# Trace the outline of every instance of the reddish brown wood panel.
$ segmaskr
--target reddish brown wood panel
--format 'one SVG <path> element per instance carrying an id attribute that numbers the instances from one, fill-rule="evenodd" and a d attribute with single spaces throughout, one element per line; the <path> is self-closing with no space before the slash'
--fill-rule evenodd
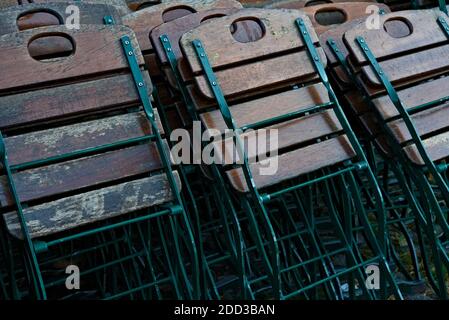
<path id="1" fill-rule="evenodd" d="M 371 2 L 353 2 L 349 3 L 343 2 L 341 3 L 336 3 L 316 5 L 303 8 L 302 10 L 306 13 L 311 20 L 317 34 L 319 35 L 329 30 L 333 29 L 337 26 L 354 20 L 367 17 L 373 14 L 372 9 L 378 10 L 382 10 L 385 12 L 391 12 L 387 5 L 383 4 L 374 4 Z"/>
<path id="2" fill-rule="evenodd" d="M 349 159 L 353 158 L 355 154 L 345 135 L 340 137 L 328 140 L 283 154 L 278 157 L 278 172 L 274 175 L 259 175 L 260 167 L 267 167 L 267 164 L 255 163 L 250 165 L 256 185 L 260 189 L 277 184 L 283 181 L 297 177 L 303 174 L 318 170 L 324 167 L 342 162 Z M 228 172 L 228 176 L 233 187 L 240 192 L 247 192 L 248 190 L 243 174 L 242 169 L 233 169 Z"/>
<path id="3" fill-rule="evenodd" d="M 417 50 L 426 46 L 433 45 L 447 41 L 447 37 L 437 22 L 437 17 L 443 17 L 449 25 L 449 18 L 436 10 L 422 10 L 416 11 L 411 10 L 407 11 L 395 12 L 380 16 L 380 25 L 386 28 L 368 30 L 365 25 L 360 24 L 349 30 L 345 34 L 345 41 L 353 56 L 355 56 L 357 63 L 362 63 L 366 61 L 363 53 L 360 49 L 356 42 L 356 37 L 361 36 L 365 39 L 371 50 L 376 57 L 382 59 L 395 54 L 402 54 L 412 50 Z M 397 26 L 391 28 L 391 33 L 401 30 L 407 29 L 411 31 L 409 36 L 397 35 L 393 36 L 388 33 L 386 26 L 390 24 L 398 24 L 402 26 L 398 28 Z"/>
<path id="4" fill-rule="evenodd" d="M 212 9 L 199 12 L 162 24 L 152 30 L 151 35 L 152 44 L 162 64 L 167 64 L 168 62 L 162 43 L 160 41 L 159 37 L 163 35 L 167 35 L 170 41 L 175 56 L 179 59 L 182 57 L 182 54 L 179 42 L 183 34 L 197 27 L 202 23 L 213 18 L 228 15 L 236 12 L 240 9 L 234 8 L 229 9 L 223 8 L 218 9 Z"/>
<path id="5" fill-rule="evenodd" d="M 295 90 L 290 90 L 286 92 L 257 99 L 244 103 L 231 106 L 230 109 L 232 115 L 235 120 L 238 127 L 242 127 L 246 125 L 252 124 L 286 114 L 304 109 L 316 105 L 324 103 L 329 101 L 327 92 L 322 84 L 318 84 L 305 87 Z M 200 116 L 202 120 L 208 128 L 213 128 L 223 133 L 227 127 L 219 110 L 204 113 Z"/>
<path id="6" fill-rule="evenodd" d="M 140 105 L 140 100 L 131 75 L 121 75 L 113 77 L 106 77 L 96 80 L 33 91 L 0 97 L 0 129 L 10 128 L 27 125 L 43 120 L 49 120 L 74 116 L 89 112 L 104 110 L 110 110 L 131 105 Z M 149 83 L 149 95 L 152 89 L 151 83 L 148 76 L 145 76 L 147 85 Z"/>
<path id="7" fill-rule="evenodd" d="M 316 77 L 316 73 L 315 68 L 307 52 L 302 51 L 297 53 L 294 53 L 261 61 L 258 61 L 240 66 L 216 72 L 217 81 L 226 96 L 230 96 L 248 93 L 249 92 L 259 92 L 268 87 L 279 87 L 284 84 L 302 81 L 309 81 Z M 215 98 L 204 76 L 195 77 L 196 84 L 201 94 L 210 99 Z M 319 53 L 322 61 L 326 61 L 323 51 L 320 48 Z"/>
<path id="8" fill-rule="evenodd" d="M 35 3 L 24 6 L 14 6 L 0 11 L 0 35 L 17 32 L 22 30 L 45 26 L 52 25 L 57 21 L 62 25 L 66 23 L 66 18 L 68 15 L 66 12 L 68 5 L 67 3 Z M 80 18 L 81 23 L 87 25 L 93 24 L 104 25 L 104 16 L 111 16 L 117 24 L 121 24 L 121 16 L 116 7 L 104 4 L 92 4 L 81 2 L 76 4 L 79 10 Z"/>
<path id="9" fill-rule="evenodd" d="M 11 165 L 15 165 L 41 159 L 43 159 L 68 153 L 96 147 L 143 136 L 151 134 L 152 130 L 148 121 L 143 112 L 137 112 L 128 114 L 104 118 L 51 129 L 24 134 L 5 138 L 5 144 L 9 159 Z M 157 122 L 159 126 L 159 130 L 162 132 L 162 126 L 160 122 L 158 114 L 156 113 Z"/>
<path id="10" fill-rule="evenodd" d="M 233 0 L 205 0 L 201 1 L 193 0 L 175 0 L 171 1 L 166 1 L 160 4 L 143 9 L 123 17 L 123 23 L 133 29 L 136 34 L 138 40 L 142 51 L 152 50 L 151 42 L 149 37 L 152 29 L 160 25 L 165 22 L 169 22 L 195 12 L 217 8 L 242 8 L 241 4 L 237 1 Z"/>
<path id="11" fill-rule="evenodd" d="M 341 3 L 345 3 L 360 2 L 360 0 L 277 0 L 275 1 L 271 1 L 273 2 L 266 7 L 273 8 L 298 9 L 301 9 L 318 5 L 329 3 L 336 4 Z M 363 2 L 369 2 L 376 3 L 376 0 L 370 0 L 366 1 Z"/>
<path id="12" fill-rule="evenodd" d="M 317 43 L 318 39 L 311 25 L 311 22 L 303 12 L 295 10 L 284 10 L 244 9 L 232 15 L 218 19 L 212 20 L 201 25 L 195 29 L 183 35 L 181 39 L 181 44 L 187 60 L 193 72 L 196 73 L 201 71 L 201 67 L 191 42 L 197 39 L 201 41 L 208 55 L 212 68 L 222 68 L 237 63 L 243 64 L 254 59 L 262 59 L 271 55 L 284 53 L 295 49 L 298 50 L 304 47 L 302 39 L 298 32 L 295 22 L 296 18 L 303 18 L 307 27 L 310 31 L 312 40 Z M 232 35 L 231 30 L 231 26 L 234 22 L 243 19 L 248 20 L 252 19 L 263 25 L 264 33 L 263 37 L 256 41 L 244 43 L 236 40 Z"/>
<path id="13" fill-rule="evenodd" d="M 2 72 L 0 80 L 0 92 L 23 89 L 31 85 L 35 86 L 64 81 L 74 80 L 81 76 L 87 77 L 107 72 L 118 72 L 129 68 L 120 40 L 121 36 L 128 35 L 136 49 L 136 56 L 140 65 L 144 64 L 143 59 L 133 33 L 131 29 L 121 26 L 108 26 L 84 25 L 78 30 L 69 30 L 64 26 L 55 26 L 28 30 L 13 34 L 0 36 L 0 61 Z M 47 63 L 33 59 L 28 52 L 28 46 L 31 40 L 42 36 L 55 34 L 70 38 L 75 44 L 75 53 L 66 58 L 54 59 Z"/>

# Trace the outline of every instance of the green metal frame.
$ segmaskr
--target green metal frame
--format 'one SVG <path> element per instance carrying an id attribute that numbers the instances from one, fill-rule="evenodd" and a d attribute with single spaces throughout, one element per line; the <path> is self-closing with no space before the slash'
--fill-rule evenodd
<path id="1" fill-rule="evenodd" d="M 3 138 L 0 133 L 0 159 L 5 169 L 9 187 L 15 201 L 16 209 L 25 242 L 26 258 L 28 262 L 25 266 L 34 290 L 37 299 L 47 299 L 46 287 L 51 287 L 65 282 L 61 280 L 44 284 L 40 265 L 48 265 L 48 261 L 38 262 L 37 254 L 49 252 L 50 247 L 62 248 L 62 244 L 67 243 L 71 244 L 83 238 L 91 237 L 98 238 L 99 245 L 89 248 L 84 252 L 100 250 L 103 256 L 108 249 L 103 243 L 101 237 L 108 234 L 115 234 L 115 229 L 124 232 L 126 240 L 130 240 L 129 228 L 133 227 L 137 228 L 141 241 L 145 247 L 147 235 L 143 233 L 144 228 L 149 227 L 149 220 L 166 216 L 169 220 L 169 226 L 163 227 L 159 220 L 158 225 L 168 261 L 170 273 L 174 275 L 167 279 L 159 280 L 149 284 L 144 284 L 139 281 L 140 275 L 131 280 L 139 285 L 132 287 L 126 273 L 122 273 L 129 290 L 107 297 L 110 299 L 131 296 L 137 292 L 146 290 L 150 286 L 158 286 L 168 279 L 175 288 L 177 298 L 195 298 L 199 295 L 198 262 L 196 248 L 193 235 L 185 211 L 183 201 L 172 170 L 170 159 L 157 126 L 152 106 L 147 93 L 147 88 L 136 58 L 134 49 L 128 36 L 122 36 L 121 41 L 124 52 L 127 58 L 140 99 L 146 116 L 150 123 L 153 134 L 110 144 L 25 163 L 18 165 L 10 166 Z M 16 190 L 13 176 L 14 172 L 89 155 L 94 153 L 103 152 L 147 142 L 155 140 L 174 198 L 173 204 L 156 212 L 141 215 L 113 223 L 105 223 L 101 226 L 71 234 L 63 237 L 46 240 L 32 240 L 23 213 L 23 205 Z M 116 265 L 121 266 L 123 272 L 123 264 L 126 260 L 136 263 L 137 253 L 126 257 L 120 257 L 118 244 L 119 240 L 111 242 L 117 257 L 115 261 L 102 264 L 83 272 L 83 274 L 91 273 L 109 266 Z M 181 219 L 184 236 L 184 243 L 188 246 L 190 260 L 189 265 L 194 275 L 193 280 L 189 280 L 185 266 L 186 262 L 181 259 L 181 246 L 178 238 L 181 233 L 178 219 Z M 167 227 L 171 229 L 174 237 L 167 242 L 161 231 Z M 18 288 L 13 288 L 13 296 L 19 299 L 21 294 Z M 177 251 L 175 263 L 171 263 L 172 255 L 167 250 Z M 151 266 L 150 256 L 144 251 L 147 263 Z M 14 271 L 10 271 L 12 286 L 14 286 Z M 11 250 L 6 247 L 5 251 L 10 251 L 9 261 L 13 264 Z M 130 242 L 125 241 L 129 246 Z"/>
<path id="2" fill-rule="evenodd" d="M 362 219 L 364 224 L 379 255 L 371 261 L 356 263 L 357 257 L 353 255 L 354 251 L 352 233 L 348 239 L 340 223 L 340 218 L 336 211 L 332 211 L 331 219 L 340 227 L 340 235 L 346 244 L 353 266 L 342 272 L 337 273 L 315 282 L 311 285 L 284 295 L 282 291 L 281 281 L 286 279 L 288 273 L 297 269 L 306 268 L 306 262 L 280 269 L 280 252 L 285 250 L 284 245 L 281 241 L 289 241 L 288 237 L 277 237 L 272 224 L 283 226 L 270 218 L 266 206 L 275 203 L 285 203 L 280 207 L 286 215 L 290 215 L 284 197 L 291 193 L 303 199 L 300 189 L 310 190 L 313 184 L 323 183 L 328 184 L 328 179 L 348 176 L 350 180 L 349 184 L 352 192 L 356 193 L 357 188 L 353 179 L 353 172 L 369 170 L 370 174 L 370 182 L 377 191 L 377 209 L 381 209 L 378 218 L 380 219 L 379 228 L 382 240 L 385 234 L 384 223 L 385 218 L 383 206 L 382 196 L 362 150 L 346 119 L 330 86 L 322 64 L 311 41 L 307 30 L 299 18 L 297 25 L 304 40 L 307 44 L 307 49 L 322 80 L 329 92 L 331 102 L 269 120 L 239 128 L 235 124 L 226 101 L 211 67 L 205 51 L 200 41 L 194 39 L 192 43 L 210 87 L 213 92 L 218 105 L 228 127 L 236 132 L 242 132 L 250 128 L 259 128 L 272 124 L 300 117 L 311 112 L 317 112 L 331 108 L 337 111 L 340 120 L 348 131 L 352 134 L 350 138 L 355 144 L 355 150 L 361 161 L 336 172 L 326 174 L 302 183 L 298 183 L 286 188 L 269 193 L 260 194 L 254 182 L 240 136 L 234 134 L 234 141 L 244 161 L 242 167 L 249 190 L 249 197 L 243 197 L 239 198 L 250 226 L 252 230 L 251 235 L 255 246 L 246 246 L 245 252 L 258 250 L 263 259 L 268 275 L 262 275 L 258 278 L 250 280 L 249 287 L 258 282 L 269 280 L 275 298 L 291 298 L 303 294 L 308 297 L 306 291 L 320 285 L 324 284 L 329 297 L 342 296 L 337 294 L 336 283 L 339 277 L 354 271 L 359 282 L 363 279 L 360 268 L 375 261 L 380 264 L 386 277 L 382 277 L 382 288 L 386 288 L 386 282 L 390 282 L 390 287 L 399 299 L 403 297 L 391 276 L 382 249 L 386 246 L 384 241 L 377 242 L 368 219 Z M 195 113 L 191 102 L 178 74 L 176 58 L 172 52 L 170 42 L 167 36 L 163 34 L 160 38 L 184 99 L 188 105 L 191 114 Z M 333 268 L 328 254 L 323 254 L 307 262 L 318 266 L 326 272 L 330 272 L 328 267 Z M 313 251 L 319 252 L 320 242 L 315 234 L 312 216 L 307 229 L 312 235 Z M 264 235 L 268 242 L 262 239 L 257 219 L 262 217 L 262 227 L 267 229 Z M 297 281 L 301 282 L 301 276 L 297 271 L 296 276 Z M 254 293 L 249 289 L 249 296 L 254 298 Z M 293 236 L 300 236 L 301 231 L 297 231 Z M 369 292 L 365 292 L 366 296 L 374 297 Z M 362 207 L 363 216 L 367 216 Z M 269 252 L 265 247 L 268 243 Z M 194 114 L 193 119 L 199 119 Z M 213 168 L 219 173 L 219 168 Z M 383 290 L 383 297 L 387 293 Z M 358 207 L 362 206 L 360 201 Z M 307 216 L 307 212 L 302 213 Z"/>
<path id="3" fill-rule="evenodd" d="M 417 167 L 411 164 L 403 153 L 402 148 L 395 143 L 394 135 L 385 121 L 381 121 L 383 129 L 393 147 L 392 150 L 402 165 L 394 170 L 412 211 L 416 220 L 416 231 L 419 239 L 420 251 L 426 273 L 431 284 L 436 293 L 443 299 L 448 297 L 444 268 L 448 271 L 449 263 L 447 254 L 443 244 L 436 235 L 434 224 L 435 217 L 446 235 L 449 230 L 445 215 L 447 208 L 442 207 L 432 184 L 428 179 L 429 174 L 433 177 L 436 187 L 441 191 L 437 194 L 448 204 L 449 191 L 447 182 L 442 173 L 446 171 L 448 166 L 443 163 L 438 166 L 431 160 L 427 153 L 410 116 L 416 113 L 442 104 L 449 101 L 449 96 L 421 105 L 406 109 L 399 97 L 396 90 L 374 56 L 365 40 L 361 37 L 357 37 L 356 42 L 365 56 L 373 71 L 381 82 L 390 99 L 404 121 L 419 154 L 425 163 L 424 167 Z M 363 92 L 360 82 L 352 74 L 334 39 L 329 39 L 328 43 L 336 57 L 359 90 Z M 437 21 L 445 33 L 449 38 L 449 27 L 441 16 Z M 426 238 L 431 249 L 433 260 L 428 256 L 425 244 Z M 377 110 L 372 104 L 369 97 L 365 96 L 365 100 L 373 109 Z M 376 111 L 376 116 L 382 120 L 382 116 Z M 431 270 L 435 268 L 436 281 Z"/>

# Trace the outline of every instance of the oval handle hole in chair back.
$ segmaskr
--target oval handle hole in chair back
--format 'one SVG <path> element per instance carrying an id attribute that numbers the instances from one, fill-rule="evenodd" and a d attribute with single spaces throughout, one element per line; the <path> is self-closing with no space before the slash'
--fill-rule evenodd
<path id="1" fill-rule="evenodd" d="M 22 31 L 35 28 L 47 26 L 58 25 L 63 25 L 63 19 L 56 13 L 51 11 L 41 10 L 37 10 L 39 11 L 26 12 L 20 15 L 16 21 L 17 25 L 19 31 Z"/>
<path id="2" fill-rule="evenodd" d="M 197 11 L 192 8 L 187 6 L 176 6 L 178 7 L 171 8 L 164 11 L 162 15 L 162 19 L 164 23 L 166 23 L 183 17 L 196 12 Z"/>
<path id="3" fill-rule="evenodd" d="M 203 18 L 200 22 L 201 23 L 203 23 L 210 20 L 218 18 L 224 17 L 227 15 L 225 14 L 220 14 L 219 13 L 215 14 L 209 15 Z"/>
<path id="4" fill-rule="evenodd" d="M 264 37 L 265 33 L 265 27 L 261 20 L 256 18 L 243 18 L 233 22 L 230 27 L 231 34 L 236 41 L 243 43 L 255 42 Z"/>
<path id="5" fill-rule="evenodd" d="M 316 12 L 314 17 L 317 23 L 323 26 L 325 26 L 341 24 L 347 21 L 347 15 L 343 10 L 337 9 L 324 9 Z"/>
<path id="6" fill-rule="evenodd" d="M 411 23 L 406 19 L 402 17 L 398 17 L 396 18 L 388 19 L 388 20 L 384 22 L 384 29 L 391 37 L 396 38 L 403 38 L 408 36 L 412 34 L 413 32 L 413 28 Z"/>
<path id="7" fill-rule="evenodd" d="M 333 3 L 332 1 L 328 0 L 310 0 L 312 1 L 307 1 L 305 5 L 305 7 L 309 7 L 319 5 Z"/>
<path id="8" fill-rule="evenodd" d="M 28 51 L 31 57 L 36 60 L 42 62 L 55 61 L 55 59 L 64 59 L 71 56 L 75 53 L 75 43 L 72 37 L 66 34 L 60 33 L 56 33 L 52 34 L 45 34 L 39 35 L 30 40 L 28 47 Z"/>
<path id="9" fill-rule="evenodd" d="M 163 2 L 159 0 L 156 0 L 152 1 L 147 1 L 145 2 L 140 4 L 136 10 L 137 11 L 147 8 L 152 6 L 157 5 L 162 3 Z"/>

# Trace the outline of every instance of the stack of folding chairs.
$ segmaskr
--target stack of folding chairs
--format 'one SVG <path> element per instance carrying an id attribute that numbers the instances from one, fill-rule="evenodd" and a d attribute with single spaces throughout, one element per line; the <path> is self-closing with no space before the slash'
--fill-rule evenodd
<path id="1" fill-rule="evenodd" d="M 226 0 L 145 1 L 141 0 L 13 1 L 0 3 L 0 156 L 2 167 L 0 189 L 0 299 L 333 299 L 404 299 L 407 287 L 427 283 L 437 297 L 447 298 L 447 273 L 449 269 L 447 207 L 449 196 L 447 169 L 446 85 L 449 26 L 445 3 L 350 1 L 244 1 Z M 71 273 L 79 273 L 80 283 L 71 282 Z M 440 8 L 400 11 L 430 6 Z"/>

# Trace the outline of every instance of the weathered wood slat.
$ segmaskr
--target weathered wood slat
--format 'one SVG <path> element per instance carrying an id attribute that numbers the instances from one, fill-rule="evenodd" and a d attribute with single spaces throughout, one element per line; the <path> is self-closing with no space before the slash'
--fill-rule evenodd
<path id="1" fill-rule="evenodd" d="M 232 106 L 230 108 L 231 113 L 235 120 L 238 127 L 242 127 L 246 125 L 252 124 L 296 111 L 315 105 L 324 103 L 329 101 L 326 89 L 323 84 L 316 84 L 295 90 L 291 90 L 278 94 L 257 99 L 244 103 Z M 199 115 L 207 128 L 213 128 L 223 133 L 227 127 L 219 110 L 215 110 Z"/>
<path id="2" fill-rule="evenodd" d="M 0 36 L 0 57 L 2 72 L 0 80 L 0 92 L 15 90 L 31 85 L 35 86 L 62 81 L 74 80 L 81 76 L 87 77 L 106 72 L 121 71 L 129 68 L 120 40 L 123 35 L 129 36 L 136 51 L 136 57 L 142 66 L 144 62 L 132 30 L 122 26 L 110 26 L 82 25 L 79 30 L 69 30 L 64 26 L 55 26 L 43 28 L 32 29 L 17 33 Z M 74 54 L 68 57 L 59 59 L 50 63 L 45 63 L 33 59 L 30 55 L 27 48 L 31 40 L 46 35 L 56 35 L 72 38 L 76 49 Z"/>
<path id="3" fill-rule="evenodd" d="M 310 19 L 314 27 L 317 34 L 319 35 L 340 25 L 340 23 L 331 24 L 336 14 L 342 15 L 344 18 L 344 23 L 352 21 L 356 19 L 365 18 L 374 13 L 367 9 L 373 6 L 373 2 L 353 2 L 349 3 L 344 2 L 340 3 L 328 3 L 306 7 L 302 9 Z M 384 10 L 384 12 L 391 12 L 387 5 L 381 3 L 374 5 L 378 8 L 375 10 Z M 328 24 L 325 25 L 321 24 L 321 18 Z M 319 18 L 321 14 L 323 17 Z"/>
<path id="4" fill-rule="evenodd" d="M 408 109 L 445 97 L 449 95 L 449 83 L 448 79 L 444 77 L 445 78 L 440 78 L 430 81 L 418 84 L 409 88 L 403 89 L 397 91 L 400 98 L 404 105 Z M 386 119 L 399 115 L 399 113 L 388 96 L 384 96 L 373 99 L 373 103 L 380 112 L 382 116 Z"/>
<path id="5" fill-rule="evenodd" d="M 385 58 L 394 54 L 398 54 L 421 48 L 426 46 L 433 45 L 447 41 L 447 38 L 443 31 L 436 21 L 438 17 L 443 17 L 449 25 L 449 18 L 442 13 L 435 10 L 422 10 L 416 11 L 411 10 L 391 13 L 379 16 L 380 20 L 380 25 L 383 26 L 386 21 L 404 21 L 412 27 L 409 28 L 413 31 L 409 36 L 398 38 L 391 37 L 384 28 L 377 30 L 368 30 L 365 25 L 361 24 L 349 30 L 345 34 L 345 40 L 348 47 L 358 63 L 362 63 L 366 61 L 363 53 L 360 49 L 355 40 L 359 36 L 363 36 L 373 53 L 378 59 Z"/>
<path id="6" fill-rule="evenodd" d="M 240 9 L 234 8 L 217 8 L 219 9 L 214 9 L 202 11 L 168 22 L 164 23 L 153 29 L 150 36 L 153 47 L 158 57 L 162 64 L 167 64 L 168 62 L 163 46 L 159 39 L 160 35 L 166 35 L 169 37 L 173 52 L 179 60 L 182 56 L 182 52 L 180 46 L 180 40 L 183 34 L 199 26 L 200 24 L 209 19 L 235 13 Z"/>
<path id="7" fill-rule="evenodd" d="M 315 114 L 264 128 L 263 131 L 258 130 L 254 131 L 250 131 L 240 136 L 245 140 L 245 149 L 247 156 L 250 161 L 255 160 L 257 156 L 264 156 L 269 152 L 285 149 L 309 141 L 316 142 L 316 139 L 339 132 L 342 128 L 338 121 L 334 111 L 327 111 Z M 223 141 L 218 141 L 214 142 L 215 148 L 222 159 L 233 159 L 233 156 L 236 151 L 233 138 L 229 138 Z M 268 134 L 266 130 L 277 130 L 277 142 Z M 241 159 L 236 153 L 236 161 Z"/>
<path id="8" fill-rule="evenodd" d="M 165 174 L 161 174 L 146 178 L 109 187 L 62 199 L 33 207 L 25 208 L 24 215 L 32 238 L 37 238 L 67 230 L 98 221 L 169 202 L 174 198 Z M 22 235 L 16 212 L 3 215 L 10 233 L 14 236 L 21 239 Z M 179 175 L 175 172 L 177 182 L 180 188 Z"/>
<path id="9" fill-rule="evenodd" d="M 191 68 L 192 72 L 197 73 L 201 71 L 201 67 L 191 42 L 196 39 L 201 40 L 208 55 L 212 67 L 215 68 L 227 66 L 231 64 L 240 63 L 242 64 L 253 59 L 262 59 L 268 56 L 291 50 L 298 50 L 304 47 L 302 39 L 295 24 L 296 18 L 303 18 L 308 29 L 313 30 L 311 22 L 303 12 L 294 10 L 283 10 L 246 9 L 238 11 L 236 14 L 206 22 L 193 30 L 184 34 L 180 41 L 187 60 Z M 263 25 L 264 33 L 263 37 L 257 41 L 244 43 L 238 41 L 232 36 L 231 29 L 231 25 L 235 22 L 243 19 L 257 21 Z M 318 39 L 315 33 L 311 31 L 311 38 L 317 44 Z M 214 30 L 214 36 L 210 37 L 211 30 Z"/>
<path id="10" fill-rule="evenodd" d="M 423 144 L 426 150 L 426 152 L 432 161 L 437 161 L 447 157 L 449 153 L 449 131 L 440 134 L 424 140 Z M 424 165 L 424 162 L 417 149 L 415 145 L 411 145 L 404 148 L 404 150 L 407 155 L 412 162 L 418 165 Z"/>
<path id="11" fill-rule="evenodd" d="M 438 131 L 442 129 L 449 129 L 449 115 L 448 102 L 446 104 L 424 111 L 418 113 L 412 116 L 414 126 L 416 130 L 420 136 L 425 135 Z M 405 142 L 411 140 L 412 138 L 409 131 L 406 126 L 404 120 L 397 120 L 390 123 L 388 123 L 399 143 Z"/>
<path id="12" fill-rule="evenodd" d="M 255 91 L 259 92 L 267 87 L 278 87 L 282 84 L 303 80 L 309 81 L 316 77 L 316 73 L 315 68 L 310 59 L 307 52 L 303 51 L 265 60 L 251 63 L 217 72 L 215 73 L 222 90 L 226 96 L 230 96 Z M 204 76 L 197 76 L 195 80 L 199 90 L 203 95 L 210 99 L 215 98 Z M 323 49 L 318 50 L 321 57 L 322 61 L 326 61 Z"/>
<path id="13" fill-rule="evenodd" d="M 127 5 L 125 0 L 82 0 L 82 3 L 89 4 L 99 4 L 112 5 L 117 8 L 121 15 L 125 15 L 129 13 L 130 11 Z M 68 3 L 68 0 L 22 0 L 23 3 L 27 5 L 31 2 L 40 4 L 57 2 Z M 75 2 L 79 3 L 78 1 Z M 73 2 L 73 0 L 70 1 Z"/>
<path id="14" fill-rule="evenodd" d="M 100 111 L 105 111 L 140 104 L 140 99 L 131 75 L 127 74 L 111 77 L 106 77 L 101 79 L 49 88 L 17 94 L 0 97 L 0 128 L 3 129 L 27 125 L 42 120 L 49 120 L 74 116 L 84 113 Z M 151 83 L 147 74 L 144 74 L 148 88 L 148 94 L 150 94 L 152 89 Z"/>
<path id="15" fill-rule="evenodd" d="M 76 160 L 69 161 L 40 168 L 27 170 L 13 174 L 14 179 L 19 197 L 22 202 L 37 200 L 45 197 L 56 196 L 66 193 L 76 191 L 85 188 L 92 187 L 151 172 L 162 168 L 158 151 L 154 142 L 146 145 L 140 145 Z M 0 202 L 3 207 L 13 205 L 14 201 L 11 194 L 5 177 L 1 177 L 0 182 Z"/>
<path id="16" fill-rule="evenodd" d="M 301 9 L 310 7 L 322 4 L 323 2 L 324 1 L 316 0 L 276 0 L 266 6 L 266 7 L 270 8 L 274 8 L 297 9 Z M 333 4 L 344 3 L 358 2 L 361 0 L 327 0 L 324 2 Z M 376 3 L 376 0 L 364 0 L 364 2 L 371 2 Z M 254 1 L 258 1 L 256 0 L 247 0 L 247 2 Z"/>
<path id="17" fill-rule="evenodd" d="M 267 164 L 256 163 L 250 164 L 251 170 L 253 174 L 256 186 L 260 189 L 279 183 L 322 168 L 331 165 L 353 158 L 355 154 L 345 135 L 340 137 L 328 140 L 283 154 L 278 157 L 278 172 L 274 175 L 259 175 L 260 168 L 267 167 Z M 248 190 L 244 177 L 242 169 L 239 168 L 228 171 L 228 176 L 233 187 L 240 192 L 247 192 Z"/>
<path id="18" fill-rule="evenodd" d="M 449 45 L 439 47 L 418 52 L 397 58 L 388 60 L 380 63 L 381 66 L 393 84 L 408 83 L 438 75 L 449 70 Z M 370 66 L 367 66 L 362 68 L 363 75 L 369 83 L 366 85 L 378 86 L 382 85 Z"/>
<path id="19" fill-rule="evenodd" d="M 0 10 L 0 35 L 18 32 L 22 30 L 51 25 L 59 19 L 59 24 L 63 25 L 67 16 L 66 10 L 69 5 L 76 5 L 79 10 L 80 20 L 84 25 L 104 25 L 104 16 L 111 16 L 117 24 L 121 24 L 121 14 L 119 14 L 116 7 L 104 4 L 91 4 L 83 2 L 74 2 L 66 1 L 66 3 L 35 3 L 24 6 L 18 6 L 10 7 L 6 9 Z"/>
<path id="20" fill-rule="evenodd" d="M 150 125 L 143 112 L 138 112 L 85 122 L 67 126 L 15 136 L 5 138 L 5 143 L 8 154 L 10 164 L 15 165 L 41 159 L 43 159 L 68 153 L 109 144 L 116 142 L 151 134 L 152 131 Z M 157 111 L 155 110 L 159 130 L 163 132 Z"/>
<path id="21" fill-rule="evenodd" d="M 162 24 L 162 23 L 172 21 L 176 19 L 195 12 L 217 8 L 242 8 L 241 4 L 237 1 L 233 0 L 204 0 L 200 1 L 194 0 L 170 0 L 157 5 L 146 8 L 130 14 L 123 17 L 123 24 L 133 29 L 136 35 L 142 51 L 153 50 L 152 45 L 149 37 L 152 29 Z"/>

